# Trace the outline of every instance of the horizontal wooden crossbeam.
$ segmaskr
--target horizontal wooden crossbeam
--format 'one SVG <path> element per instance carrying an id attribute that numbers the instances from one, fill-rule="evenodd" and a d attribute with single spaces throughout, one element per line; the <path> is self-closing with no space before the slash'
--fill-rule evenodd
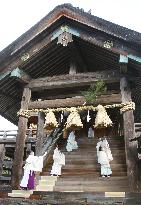
<path id="1" fill-rule="evenodd" d="M 83 96 L 77 96 L 77 97 L 62 99 L 49 100 L 39 101 L 34 101 L 29 103 L 28 108 L 29 109 L 41 109 L 52 108 L 67 107 L 71 107 L 82 106 L 85 102 L 85 100 Z M 112 94 L 106 95 L 107 94 L 99 96 L 97 100 L 92 104 L 106 104 L 121 103 L 121 95 L 119 94 Z"/>
<path id="2" fill-rule="evenodd" d="M 40 90 L 51 89 L 62 88 L 82 86 L 89 85 L 98 81 L 98 80 L 102 80 L 107 83 L 118 82 L 119 82 L 121 75 L 119 71 L 117 70 L 110 70 L 108 71 L 93 72 L 85 73 L 79 73 L 72 75 L 66 74 L 68 75 L 63 75 L 51 77 L 42 78 L 31 80 L 29 84 L 28 85 L 29 88 L 34 91 Z"/>

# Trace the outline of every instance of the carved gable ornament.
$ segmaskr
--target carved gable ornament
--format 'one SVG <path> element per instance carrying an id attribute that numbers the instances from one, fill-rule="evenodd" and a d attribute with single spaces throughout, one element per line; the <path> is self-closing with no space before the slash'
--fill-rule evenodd
<path id="1" fill-rule="evenodd" d="M 113 47 L 113 42 L 109 40 L 105 41 L 103 45 L 104 47 L 109 49 Z"/>
<path id="2" fill-rule="evenodd" d="M 61 30 L 64 32 L 62 33 L 58 36 L 58 40 L 57 44 L 62 44 L 63 46 L 67 46 L 68 44 L 69 43 L 73 41 L 72 36 L 72 34 L 68 32 L 68 26 L 61 26 Z"/>

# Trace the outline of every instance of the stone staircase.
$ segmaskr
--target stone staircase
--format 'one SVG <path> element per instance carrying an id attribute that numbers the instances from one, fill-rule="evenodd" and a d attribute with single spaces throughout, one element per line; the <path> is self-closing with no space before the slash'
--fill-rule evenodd
<path id="1" fill-rule="evenodd" d="M 81 136 L 76 138 L 79 148 L 76 150 L 71 152 L 67 152 L 65 148 L 66 144 L 66 140 L 62 140 L 61 144 L 61 151 L 65 154 L 66 158 L 66 165 L 62 167 L 62 175 L 59 177 L 54 176 L 50 176 L 51 167 L 53 162 L 52 154 L 49 161 L 41 174 L 38 185 L 37 185 L 35 190 L 33 191 L 14 190 L 8 195 L 11 197 L 20 197 L 27 198 L 31 196 L 32 194 L 35 195 L 42 192 L 106 192 L 128 192 L 129 190 L 128 184 L 126 163 L 125 156 L 124 140 L 123 137 L 108 137 L 107 139 L 109 143 L 113 157 L 113 161 L 111 162 L 111 166 L 113 174 L 110 178 L 102 178 L 100 175 L 100 166 L 97 162 L 96 148 L 96 144 L 99 138 L 90 139 L 86 137 L 86 135 L 81 134 Z"/>
<path id="2" fill-rule="evenodd" d="M 52 191 L 67 192 L 124 192 L 129 191 L 128 185 L 127 172 L 125 156 L 124 140 L 123 137 L 111 137 L 107 138 L 110 145 L 111 151 L 114 159 L 111 163 L 112 172 L 113 172 L 111 178 L 102 178 L 100 175 L 100 166 L 97 162 L 96 149 L 96 144 L 99 138 L 89 139 L 85 136 L 81 135 L 81 137 L 76 138 L 78 143 L 79 149 L 68 153 L 65 148 L 65 145 L 62 146 L 62 151 L 66 157 L 66 165 L 62 169 L 62 176 L 58 178 Z M 49 175 L 53 161 L 51 160 L 47 167 L 44 170 L 42 174 L 43 176 Z"/>
<path id="3" fill-rule="evenodd" d="M 41 180 L 40 178 L 39 183 L 36 187 L 35 191 L 53 191 L 53 187 L 55 186 L 55 182 L 57 181 L 57 177 L 55 176 L 41 176 Z"/>

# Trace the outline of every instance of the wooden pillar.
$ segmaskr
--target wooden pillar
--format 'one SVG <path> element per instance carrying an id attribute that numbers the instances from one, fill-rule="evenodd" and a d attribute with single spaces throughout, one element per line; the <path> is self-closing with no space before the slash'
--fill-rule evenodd
<path id="1" fill-rule="evenodd" d="M 20 187 L 19 186 L 22 174 L 23 159 L 24 153 L 25 142 L 26 136 L 26 132 L 28 119 L 22 116 L 19 117 L 18 128 L 18 132 L 16 140 L 15 150 L 14 155 L 14 159 L 12 173 L 12 187 L 16 189 Z M 21 104 L 21 109 L 28 109 L 28 104 L 30 100 L 31 96 L 31 90 L 28 88 L 24 88 Z"/>
<path id="2" fill-rule="evenodd" d="M 140 184 L 139 180 L 140 176 L 138 167 L 137 148 L 136 143 L 130 141 L 131 138 L 134 138 L 134 117 L 133 110 L 130 110 L 123 113 L 123 125 L 124 129 L 125 147 L 126 155 L 127 171 L 129 182 L 130 190 L 131 192 L 135 192 L 140 191 Z M 131 93 L 129 85 L 128 80 L 126 77 L 122 77 L 120 81 L 120 87 L 122 99 L 122 102 L 128 102 L 132 100 L 131 95 Z"/>
<path id="3" fill-rule="evenodd" d="M 40 112 L 38 114 L 38 120 L 37 131 L 37 135 L 36 150 L 36 155 L 39 156 L 40 156 L 42 152 L 41 151 L 43 145 L 44 131 L 44 125 L 45 117 L 44 113 Z"/>
<path id="4" fill-rule="evenodd" d="M 2 175 L 3 169 L 3 163 L 5 155 L 5 148 L 4 144 L 0 144 L 0 177 Z"/>

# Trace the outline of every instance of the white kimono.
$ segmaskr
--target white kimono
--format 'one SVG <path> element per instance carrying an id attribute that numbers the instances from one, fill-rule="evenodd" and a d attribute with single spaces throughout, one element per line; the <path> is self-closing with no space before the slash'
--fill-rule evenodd
<path id="1" fill-rule="evenodd" d="M 26 163 L 24 167 L 23 166 L 24 172 L 24 174 L 20 184 L 20 187 L 27 187 L 29 177 L 30 171 L 32 175 L 34 171 L 36 171 L 41 172 L 43 168 L 43 158 L 46 154 L 42 156 L 35 156 L 31 154 L 30 154 L 26 160 Z"/>
<path id="2" fill-rule="evenodd" d="M 35 156 L 33 155 L 28 155 L 30 156 L 26 159 L 26 163 L 24 167 L 23 166 L 24 170 L 24 174 L 20 184 L 20 187 L 27 187 L 29 178 L 30 170 L 32 175 L 33 174 L 35 162 Z"/>
<path id="3" fill-rule="evenodd" d="M 67 141 L 67 145 L 66 148 L 68 152 L 72 151 L 73 150 L 78 148 L 78 147 L 77 143 L 75 139 L 75 135 L 73 131 L 69 134 L 69 136 Z"/>
<path id="4" fill-rule="evenodd" d="M 53 158 L 54 161 L 51 172 L 51 175 L 57 175 L 57 176 L 61 175 L 61 171 L 62 165 L 65 165 L 65 155 L 59 151 L 57 147 L 56 148 L 54 151 Z"/>
<path id="5" fill-rule="evenodd" d="M 106 151 L 99 151 L 98 158 L 98 163 L 102 164 L 101 165 L 101 175 L 104 176 L 102 175 L 106 176 L 104 175 L 108 176 L 112 174 L 111 168 L 110 167 L 109 160 L 105 152 Z"/>
<path id="6" fill-rule="evenodd" d="M 94 130 L 90 127 L 88 130 L 88 138 L 94 138 Z"/>
<path id="7" fill-rule="evenodd" d="M 103 142 L 102 142 L 101 138 L 99 142 L 98 142 L 96 147 L 97 151 L 97 156 L 98 158 L 99 150 L 100 145 L 102 147 Z"/>
<path id="8" fill-rule="evenodd" d="M 102 164 L 101 165 L 101 175 L 105 175 L 107 176 L 112 174 L 111 167 L 110 169 L 110 164 L 109 162 L 113 160 L 113 159 L 109 145 L 108 140 L 107 142 L 106 137 L 103 141 L 101 140 L 97 143 L 97 147 L 96 145 L 97 151 L 98 163 Z M 100 146 L 102 149 L 102 151 L 99 151 Z"/>
<path id="9" fill-rule="evenodd" d="M 103 149 L 106 153 L 109 160 L 110 161 L 114 160 L 113 159 L 113 157 L 110 149 L 109 144 L 106 138 L 103 140 L 102 148 L 103 146 Z"/>

